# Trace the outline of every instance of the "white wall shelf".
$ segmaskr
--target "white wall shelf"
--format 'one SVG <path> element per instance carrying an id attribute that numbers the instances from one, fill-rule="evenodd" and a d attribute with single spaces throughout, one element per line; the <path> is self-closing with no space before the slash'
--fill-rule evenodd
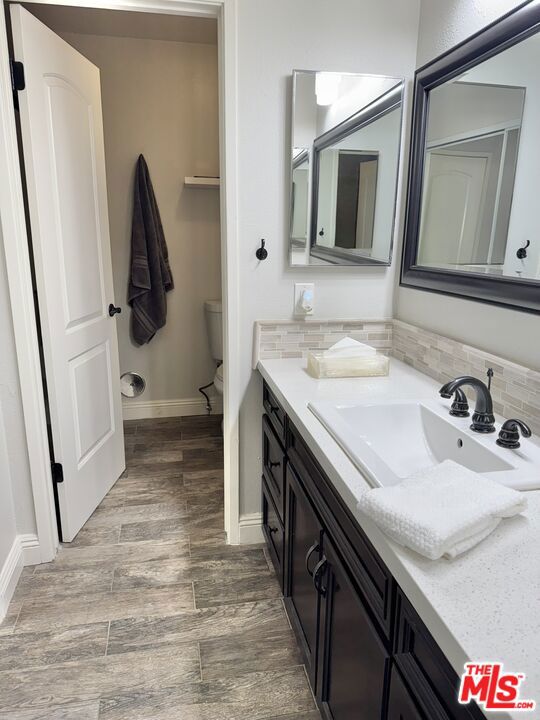
<path id="1" fill-rule="evenodd" d="M 186 176 L 184 179 L 184 183 L 186 187 L 199 188 L 220 188 L 220 178 L 218 177 Z"/>

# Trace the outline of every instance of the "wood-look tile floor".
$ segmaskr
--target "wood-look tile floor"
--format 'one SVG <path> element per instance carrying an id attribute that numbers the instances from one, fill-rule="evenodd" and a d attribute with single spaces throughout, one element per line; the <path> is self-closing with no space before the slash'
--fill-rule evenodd
<path id="1" fill-rule="evenodd" d="M 62 546 L 54 562 L 25 569 L 4 622 L 0 626 L 0 719 L 5 720 L 273 720 L 318 720 L 318 716 L 297 647 L 285 615 L 279 589 L 263 546 L 227 547 L 223 530 L 223 461 L 220 417 L 200 417 L 126 422 L 127 470 L 101 503 L 72 544 Z"/>

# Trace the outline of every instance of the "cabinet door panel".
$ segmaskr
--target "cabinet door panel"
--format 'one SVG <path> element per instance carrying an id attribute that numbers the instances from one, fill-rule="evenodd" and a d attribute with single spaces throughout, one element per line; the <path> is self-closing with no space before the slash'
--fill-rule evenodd
<path id="1" fill-rule="evenodd" d="M 323 561 L 326 557 L 326 573 L 317 583 L 324 598 L 322 605 L 322 621 L 323 635 L 319 653 L 319 699 L 326 715 L 333 720 L 381 720 L 386 678 L 389 666 L 389 655 L 348 572 L 326 534 L 323 541 Z"/>
<path id="2" fill-rule="evenodd" d="M 308 673 L 313 688 L 315 688 L 316 678 L 315 667 L 316 663 L 319 615 L 319 597 L 313 582 L 313 570 L 320 559 L 322 535 L 322 528 L 315 512 L 293 470 L 287 466 L 287 498 L 286 531 L 288 557 L 287 570 L 287 579 L 285 591 L 287 608 L 303 652 Z"/>
<path id="3" fill-rule="evenodd" d="M 461 705 L 457 702 L 459 683 L 459 678 L 445 656 L 400 588 L 397 588 L 395 610 L 396 614 L 394 646 L 394 661 L 400 672 L 414 692 L 418 705 L 430 720 L 485 720 L 485 715 L 475 703 Z"/>
<path id="4" fill-rule="evenodd" d="M 283 520 L 284 488 L 285 454 L 283 448 L 278 440 L 266 414 L 263 418 L 263 468 L 264 474 L 268 487 L 272 494 L 281 519 Z"/>
<path id="5" fill-rule="evenodd" d="M 387 720 L 426 720 L 425 716 L 421 714 L 403 681 L 397 668 L 394 666 L 391 674 L 389 698 Z"/>
<path id="6" fill-rule="evenodd" d="M 284 531 L 281 521 L 266 483 L 263 478 L 263 531 L 274 567 L 282 590 L 283 592 L 283 563 Z"/>
<path id="7" fill-rule="evenodd" d="M 286 417 L 285 412 L 277 400 L 268 386 L 265 381 L 263 388 L 263 406 L 281 442 L 285 443 Z"/>

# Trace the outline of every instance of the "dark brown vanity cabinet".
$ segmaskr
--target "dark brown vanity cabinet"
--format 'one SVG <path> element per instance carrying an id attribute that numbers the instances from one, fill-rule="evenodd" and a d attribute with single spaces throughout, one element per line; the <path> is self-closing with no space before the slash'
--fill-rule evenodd
<path id="1" fill-rule="evenodd" d="M 362 707 L 362 720 L 380 720 L 389 655 L 369 615 L 349 572 L 340 557 L 295 471 L 289 463 L 287 468 L 286 541 L 287 550 L 285 592 L 285 602 L 288 613 L 302 649 L 310 681 L 325 717 L 335 720 L 358 720 L 358 708 Z"/>
<path id="2" fill-rule="evenodd" d="M 263 418 L 263 529 L 272 559 L 282 586 L 285 606 L 302 652 L 311 685 L 324 720 L 486 720 L 476 705 L 460 706 L 457 701 L 458 677 L 362 529 L 313 456 L 300 434 L 265 383 L 264 408 L 273 412 Z"/>
<path id="3" fill-rule="evenodd" d="M 322 537 L 323 532 L 321 523 L 294 471 L 288 465 L 287 473 L 286 540 L 287 551 L 285 585 L 284 591 L 286 607 L 304 656 L 307 671 L 313 688 L 315 689 L 317 680 L 315 671 L 318 650 L 320 602 L 320 595 L 315 584 L 322 568 L 321 561 Z"/>
<path id="4" fill-rule="evenodd" d="M 380 720 L 384 703 L 385 681 L 389 670 L 390 656 L 373 623 L 351 576 L 328 537 L 324 536 L 322 561 L 325 569 L 315 581 L 321 596 L 320 649 L 319 653 L 317 697 L 324 716 L 333 720 Z"/>

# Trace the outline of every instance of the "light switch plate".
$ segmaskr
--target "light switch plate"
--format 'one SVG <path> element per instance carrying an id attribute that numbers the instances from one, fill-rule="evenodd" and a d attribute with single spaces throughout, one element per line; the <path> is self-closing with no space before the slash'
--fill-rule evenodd
<path id="1" fill-rule="evenodd" d="M 294 290 L 294 317 L 301 317 L 313 315 L 314 309 L 314 283 L 295 283 Z"/>

